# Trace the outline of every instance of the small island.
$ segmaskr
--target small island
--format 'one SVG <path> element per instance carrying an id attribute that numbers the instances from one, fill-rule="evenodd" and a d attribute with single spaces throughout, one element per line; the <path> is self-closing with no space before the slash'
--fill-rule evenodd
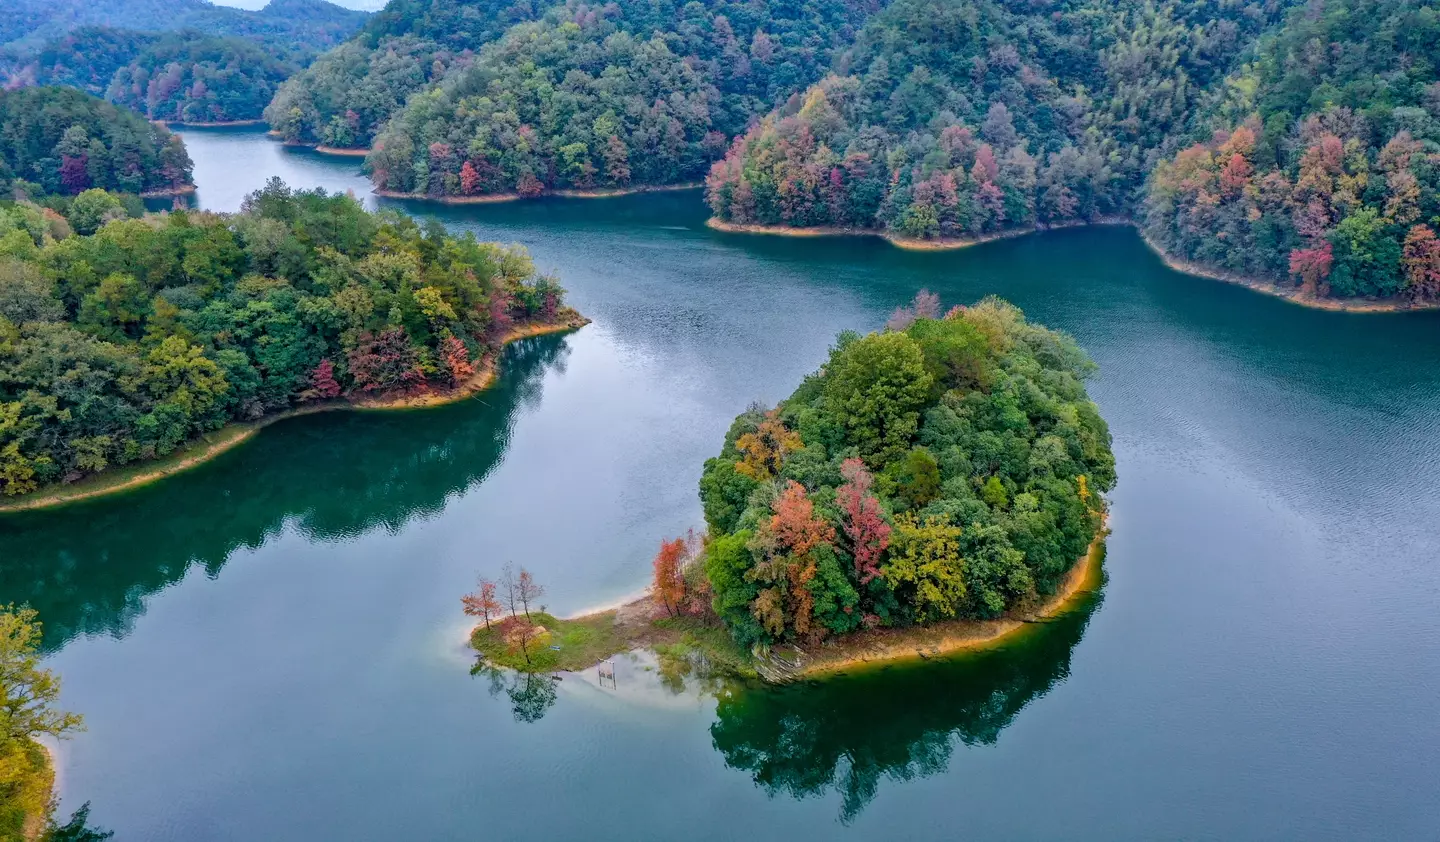
<path id="1" fill-rule="evenodd" d="M 0 204 L 0 374 L 0 511 L 54 505 L 143 485 L 205 461 L 247 440 L 269 423 L 299 414 L 346 408 L 384 409 L 427 406 L 465 398 L 493 383 L 501 348 L 510 341 L 582 327 L 588 320 L 564 304 L 564 291 L 555 279 L 537 272 L 523 247 L 478 242 L 394 212 L 370 214 L 352 196 L 291 189 L 274 179 L 235 214 L 182 211 L 147 215 L 138 203 L 100 189 Z"/>
<path id="2" fill-rule="evenodd" d="M 1096 367 L 1070 337 L 1027 322 L 1018 308 L 993 298 L 942 314 L 938 297 L 922 291 L 911 305 L 893 313 L 883 333 L 840 335 L 825 365 L 776 408 L 752 407 L 734 421 L 718 457 L 707 460 L 699 488 L 709 534 L 662 542 L 649 595 L 613 610 L 562 620 L 537 610 L 543 591 L 526 572 L 507 568 L 498 584 L 487 580 L 464 602 L 466 613 L 481 618 L 471 643 L 487 663 L 529 672 L 583 669 L 618 652 L 640 647 L 692 649 L 731 672 L 783 681 L 872 661 L 929 656 L 993 643 L 1033 620 L 1063 612 L 1076 596 L 1097 586 L 1106 525 L 1105 494 L 1116 482 L 1109 430 L 1083 386 Z"/>

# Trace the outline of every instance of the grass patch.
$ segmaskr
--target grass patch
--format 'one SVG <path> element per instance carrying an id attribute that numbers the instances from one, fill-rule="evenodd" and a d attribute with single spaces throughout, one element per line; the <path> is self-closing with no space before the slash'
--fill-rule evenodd
<path id="1" fill-rule="evenodd" d="M 749 679 L 758 678 L 750 654 L 738 645 L 723 626 L 700 618 L 689 617 L 667 618 L 656 619 L 652 624 L 661 634 L 661 639 L 652 646 L 661 660 L 663 670 L 666 661 L 677 663 L 682 661 L 699 666 L 712 675 L 723 675 Z"/>
<path id="2" fill-rule="evenodd" d="M 546 630 L 527 648 L 529 660 L 518 645 L 507 639 L 507 632 L 513 623 L 510 618 L 492 622 L 489 630 L 482 625 L 476 628 L 471 637 L 472 646 L 491 664 L 526 672 L 574 671 L 584 669 L 630 648 L 629 640 L 617 624 L 615 611 L 608 611 L 563 621 L 545 613 L 532 613 L 532 621 Z"/>
<path id="3" fill-rule="evenodd" d="M 719 622 L 695 617 L 667 617 L 619 622 L 619 612 L 610 610 L 570 619 L 559 619 L 547 613 L 531 613 L 532 622 L 545 630 L 523 650 L 510 632 L 517 621 L 507 618 L 492 622 L 488 630 L 482 624 L 471 633 L 471 645 L 489 665 L 531 673 L 585 670 L 619 653 L 644 648 L 654 649 L 668 667 L 687 676 L 693 672 L 744 678 L 758 677 L 748 652 L 737 645 Z"/>

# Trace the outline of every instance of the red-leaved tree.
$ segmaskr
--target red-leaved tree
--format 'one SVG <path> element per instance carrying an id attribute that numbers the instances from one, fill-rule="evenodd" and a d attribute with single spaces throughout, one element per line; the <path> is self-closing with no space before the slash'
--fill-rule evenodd
<path id="1" fill-rule="evenodd" d="M 474 593 L 463 596 L 461 601 L 465 615 L 482 618 L 486 629 L 490 630 L 491 618 L 498 618 L 504 607 L 497 597 L 497 591 L 496 584 L 492 581 L 482 578 L 478 582 L 478 590 Z"/>
<path id="2" fill-rule="evenodd" d="M 319 397 L 326 399 L 332 399 L 338 397 L 342 390 L 334 375 L 334 364 L 328 359 L 323 359 L 310 374 L 311 386 Z"/>
<path id="3" fill-rule="evenodd" d="M 1333 250 L 1330 241 L 1324 241 L 1313 248 L 1292 250 L 1290 254 L 1290 272 L 1301 279 L 1303 291 L 1315 295 L 1321 291 L 1333 265 Z"/>
<path id="4" fill-rule="evenodd" d="M 453 384 L 458 385 L 464 382 L 475 373 L 475 367 L 471 362 L 464 342 L 452 334 L 448 336 L 442 341 L 441 350 L 441 355 L 448 370 Z"/>
<path id="5" fill-rule="evenodd" d="M 871 492 L 873 478 L 861 459 L 851 458 L 842 462 L 841 473 L 845 482 L 836 489 L 836 501 L 843 515 L 842 527 L 850 542 L 857 576 L 862 584 L 867 584 L 879 575 L 879 559 L 889 544 L 892 527 L 884 520 L 878 499 Z"/>
<path id="6" fill-rule="evenodd" d="M 673 617 L 678 615 L 685 599 L 686 592 L 683 570 L 683 564 L 688 548 L 685 538 L 677 538 L 670 541 L 662 541 L 653 563 L 654 574 L 653 595 L 657 603 Z"/>

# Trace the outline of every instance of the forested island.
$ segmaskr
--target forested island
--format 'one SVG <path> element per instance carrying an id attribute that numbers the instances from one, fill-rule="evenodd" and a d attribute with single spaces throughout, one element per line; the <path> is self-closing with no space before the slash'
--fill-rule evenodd
<path id="1" fill-rule="evenodd" d="M 465 612 L 482 620 L 472 641 L 489 663 L 521 669 L 576 669 L 633 646 L 697 647 L 731 668 L 778 678 L 874 659 L 930 653 L 987 642 L 1018 627 L 1021 619 L 1061 610 L 1073 594 L 1093 582 L 1105 525 L 1105 494 L 1116 482 L 1109 430 L 1084 388 L 1095 366 L 1070 337 L 1027 322 L 1018 308 L 993 298 L 941 314 L 938 297 L 923 292 L 892 316 L 883 333 L 840 335 L 825 365 L 775 408 L 752 407 L 733 422 L 719 456 L 707 461 L 699 487 L 709 534 L 661 543 L 649 596 L 621 609 L 562 621 L 539 612 L 543 589 L 523 570 L 506 569 L 498 582 L 486 581 L 464 601 Z"/>
<path id="2" fill-rule="evenodd" d="M 557 281 L 537 273 L 524 249 L 477 242 L 395 212 L 369 213 L 353 197 L 290 189 L 274 179 L 233 215 L 178 210 L 134 218 L 122 200 L 99 189 L 88 190 L 62 206 L 69 216 L 25 201 L 0 205 L 0 492 L 11 499 L 121 466 L 136 466 L 168 455 L 221 428 L 242 432 L 284 413 L 319 407 L 435 400 L 435 396 L 465 394 L 490 382 L 495 351 L 509 339 L 584 323 L 565 303 Z M 63 500 L 91 489 L 49 494 L 45 502 Z M 237 440 L 221 432 L 220 444 Z"/>

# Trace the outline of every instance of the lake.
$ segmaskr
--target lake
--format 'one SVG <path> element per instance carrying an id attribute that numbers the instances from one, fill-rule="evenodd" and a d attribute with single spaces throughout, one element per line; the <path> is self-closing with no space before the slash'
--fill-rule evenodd
<path id="1" fill-rule="evenodd" d="M 1440 818 L 1440 313 L 1379 316 L 1322 312 L 1166 269 L 1127 227 L 1058 231 L 953 252 L 907 253 L 876 239 L 798 239 L 713 233 L 698 191 L 594 201 L 552 200 L 459 208 L 381 202 L 490 239 L 524 244 L 594 323 L 573 334 L 510 345 L 498 386 L 464 403 L 420 412 L 323 414 L 284 421 L 206 466 L 126 495 L 0 519 L 0 603 L 28 601 L 40 610 L 66 707 L 84 713 L 90 730 L 61 746 L 62 811 L 91 801 L 93 821 L 126 840 L 355 840 L 1238 839 L 1434 839 Z M 555 614 L 616 602 L 644 588 L 658 541 L 703 526 L 696 481 L 733 418 L 753 401 L 775 403 L 820 364 L 838 331 L 874 329 L 923 287 L 952 305 L 1000 294 L 1039 322 L 1074 334 L 1101 366 L 1089 389 L 1112 428 L 1118 473 L 1103 589 L 1073 612 L 989 651 L 768 690 L 659 680 L 647 660 L 621 661 L 614 690 L 581 676 L 542 686 L 472 673 L 459 597 L 510 559 L 534 571 Z M 256 131 L 185 130 L 203 207 L 231 211 L 268 177 L 369 196 L 357 162 L 283 148 Z"/>

